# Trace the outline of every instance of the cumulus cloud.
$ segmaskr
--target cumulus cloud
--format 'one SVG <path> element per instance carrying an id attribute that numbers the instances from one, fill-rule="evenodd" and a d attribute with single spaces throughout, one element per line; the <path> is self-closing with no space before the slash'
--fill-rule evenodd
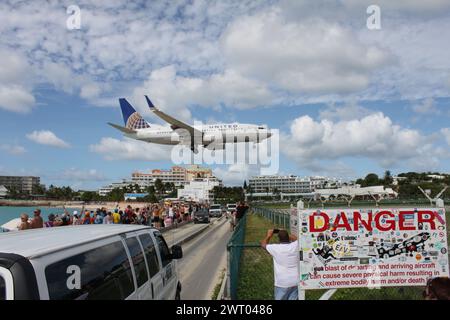
<path id="1" fill-rule="evenodd" d="M 365 29 L 365 10 L 371 1 L 313 1 L 296 0 L 274 2 L 250 1 L 156 1 L 131 4 L 124 0 L 98 3 L 84 0 L 78 3 L 82 10 L 81 30 L 68 31 L 65 26 L 67 15 L 58 2 L 38 2 L 0 3 L 0 13 L 2 40 L 0 45 L 7 53 L 0 56 L 3 62 L 0 68 L 0 108 L 17 112 L 29 112 L 35 104 L 34 91 L 41 85 L 51 84 L 56 90 L 79 96 L 95 106 L 112 106 L 111 97 L 118 94 L 142 100 L 142 93 L 153 95 L 162 108 L 179 113 L 186 120 L 191 116 L 184 106 L 229 107 L 244 108 L 310 102 L 330 102 L 344 100 L 351 94 L 363 99 L 378 99 L 391 96 L 409 99 L 421 99 L 425 97 L 448 96 L 448 72 L 450 64 L 446 54 L 449 50 L 448 34 L 441 31 L 450 29 L 448 0 L 418 1 L 379 1 L 383 18 L 383 29 L 376 33 Z M 421 16 L 436 17 L 431 19 L 410 20 Z"/>
<path id="2" fill-rule="evenodd" d="M 219 108 L 222 104 L 233 107 L 242 109 L 265 105 L 271 101 L 272 95 L 269 89 L 264 83 L 244 77 L 233 70 L 228 70 L 221 74 L 216 74 L 203 78 L 190 77 L 177 74 L 176 66 L 171 65 L 153 71 L 145 82 L 140 86 L 134 89 L 133 96 L 137 106 L 144 112 L 148 112 L 148 107 L 145 102 L 144 95 L 149 95 L 155 105 L 168 112 L 171 112 L 181 118 L 186 120 L 190 119 L 190 112 L 188 106 L 198 105 Z"/>
<path id="3" fill-rule="evenodd" d="M 171 155 L 171 146 L 167 146 L 148 143 L 127 138 L 120 140 L 110 137 L 103 137 L 98 144 L 90 145 L 90 151 L 102 155 L 104 159 L 112 161 L 113 160 L 143 160 L 148 161 L 169 160 Z"/>
<path id="4" fill-rule="evenodd" d="M 32 141 L 39 144 L 51 146 L 61 148 L 69 148 L 70 146 L 69 144 L 55 135 L 52 131 L 46 130 L 41 130 L 39 131 L 34 131 L 31 133 L 26 135 L 27 138 Z"/>
<path id="5" fill-rule="evenodd" d="M 258 167 L 254 165 L 250 165 L 241 163 L 234 164 L 222 167 L 217 167 L 213 169 L 213 174 L 223 181 L 225 185 L 242 186 L 245 180 L 249 180 L 251 177 L 259 174 L 259 170 Z"/>
<path id="6" fill-rule="evenodd" d="M 406 162 L 423 157 L 430 158 L 428 152 L 432 143 L 418 131 L 402 127 L 393 123 L 391 119 L 379 111 L 359 119 L 335 121 L 326 120 L 316 121 L 308 116 L 299 117 L 292 122 L 289 134 L 284 136 L 286 143 L 282 145 L 282 150 L 287 156 L 303 166 L 313 168 L 323 160 L 339 159 L 347 157 L 366 158 L 374 161 L 384 168 L 388 168 L 402 162 Z"/>
<path id="7" fill-rule="evenodd" d="M 26 149 L 23 147 L 19 145 L 13 145 L 5 144 L 1 144 L 0 146 L 0 150 L 4 151 L 12 155 L 21 155 L 25 153 L 26 153 Z"/>
<path id="8" fill-rule="evenodd" d="M 12 51 L 3 49 L 0 48 L 0 108 L 9 111 L 21 113 L 27 113 L 31 110 L 35 103 L 35 99 L 29 88 L 29 84 L 27 79 L 29 75 L 28 72 L 29 67 L 25 57 Z"/>
<path id="9" fill-rule="evenodd" d="M 259 14 L 236 19 L 227 29 L 222 40 L 227 63 L 246 75 L 262 79 L 292 93 L 345 93 L 364 89 L 369 85 L 371 72 L 385 64 L 389 59 L 388 53 L 376 46 L 369 46 L 361 44 L 348 28 L 320 19 L 308 19 L 296 22 L 286 22 L 282 11 L 276 8 L 265 11 Z"/>

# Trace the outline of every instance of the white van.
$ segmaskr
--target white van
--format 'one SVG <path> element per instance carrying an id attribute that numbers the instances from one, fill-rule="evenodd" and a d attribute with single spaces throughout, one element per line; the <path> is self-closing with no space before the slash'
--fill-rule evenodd
<path id="1" fill-rule="evenodd" d="M 237 206 L 235 203 L 230 203 L 228 204 L 227 205 L 227 213 L 230 214 L 234 212 L 235 210 L 236 212 Z"/>
<path id="2" fill-rule="evenodd" d="M 156 229 L 147 226 L 131 225 L 83 225 L 37 229 L 0 233 L 0 300 L 26 300 L 30 299 L 57 300 L 88 299 L 115 300 L 130 299 L 134 300 L 165 299 L 180 299 L 181 285 L 178 280 L 176 260 L 182 257 L 181 246 L 175 245 L 169 249 L 161 233 Z"/>

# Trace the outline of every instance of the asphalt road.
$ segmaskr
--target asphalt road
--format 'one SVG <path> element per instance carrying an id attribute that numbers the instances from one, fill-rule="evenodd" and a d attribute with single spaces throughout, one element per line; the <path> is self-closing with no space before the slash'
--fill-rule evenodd
<path id="1" fill-rule="evenodd" d="M 215 286 L 219 282 L 219 278 L 222 270 L 226 264 L 226 245 L 232 233 L 230 232 L 229 221 L 224 218 L 217 222 L 201 234 L 182 246 L 183 250 L 183 258 L 178 261 L 178 270 L 182 287 L 181 300 L 210 300 Z"/>

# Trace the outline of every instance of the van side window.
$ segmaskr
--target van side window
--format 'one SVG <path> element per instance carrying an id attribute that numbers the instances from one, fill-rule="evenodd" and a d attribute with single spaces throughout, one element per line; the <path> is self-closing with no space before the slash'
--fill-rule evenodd
<path id="1" fill-rule="evenodd" d="M 6 284 L 4 279 L 0 275 L 0 301 L 6 300 Z"/>
<path id="2" fill-rule="evenodd" d="M 127 245 L 130 252 L 130 255 L 132 259 L 136 275 L 136 278 L 138 287 L 141 287 L 144 283 L 148 281 L 148 276 L 147 272 L 144 258 L 144 254 L 138 241 L 136 237 L 132 237 L 125 240 Z"/>
<path id="3" fill-rule="evenodd" d="M 46 267 L 45 272 L 50 299 L 64 300 L 77 299 L 82 299 L 93 300 L 100 299 L 107 300 L 112 299 L 117 300 L 127 298 L 134 290 L 134 286 L 132 274 L 129 264 L 129 260 L 121 240 L 113 243 L 76 255 L 54 263 Z"/>
<path id="4" fill-rule="evenodd" d="M 162 265 L 163 267 L 167 265 L 167 264 L 171 262 L 171 256 L 170 251 L 164 239 L 160 233 L 159 232 L 155 232 L 155 234 L 154 234 L 158 244 L 159 250 L 161 257 L 162 261 Z"/>
<path id="5" fill-rule="evenodd" d="M 150 235 L 148 234 L 143 234 L 139 236 L 140 240 L 144 249 L 150 274 L 150 277 L 152 277 L 158 273 L 159 269 L 159 265 L 156 251 L 154 243 Z"/>

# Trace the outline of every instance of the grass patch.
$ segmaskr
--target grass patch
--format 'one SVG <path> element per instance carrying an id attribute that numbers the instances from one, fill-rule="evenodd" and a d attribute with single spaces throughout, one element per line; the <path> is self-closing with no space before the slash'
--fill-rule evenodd
<path id="1" fill-rule="evenodd" d="M 219 281 L 214 288 L 213 293 L 211 299 L 212 300 L 217 300 L 218 298 L 219 293 L 221 288 L 222 282 L 225 276 L 225 269 L 223 269 L 219 278 Z"/>

